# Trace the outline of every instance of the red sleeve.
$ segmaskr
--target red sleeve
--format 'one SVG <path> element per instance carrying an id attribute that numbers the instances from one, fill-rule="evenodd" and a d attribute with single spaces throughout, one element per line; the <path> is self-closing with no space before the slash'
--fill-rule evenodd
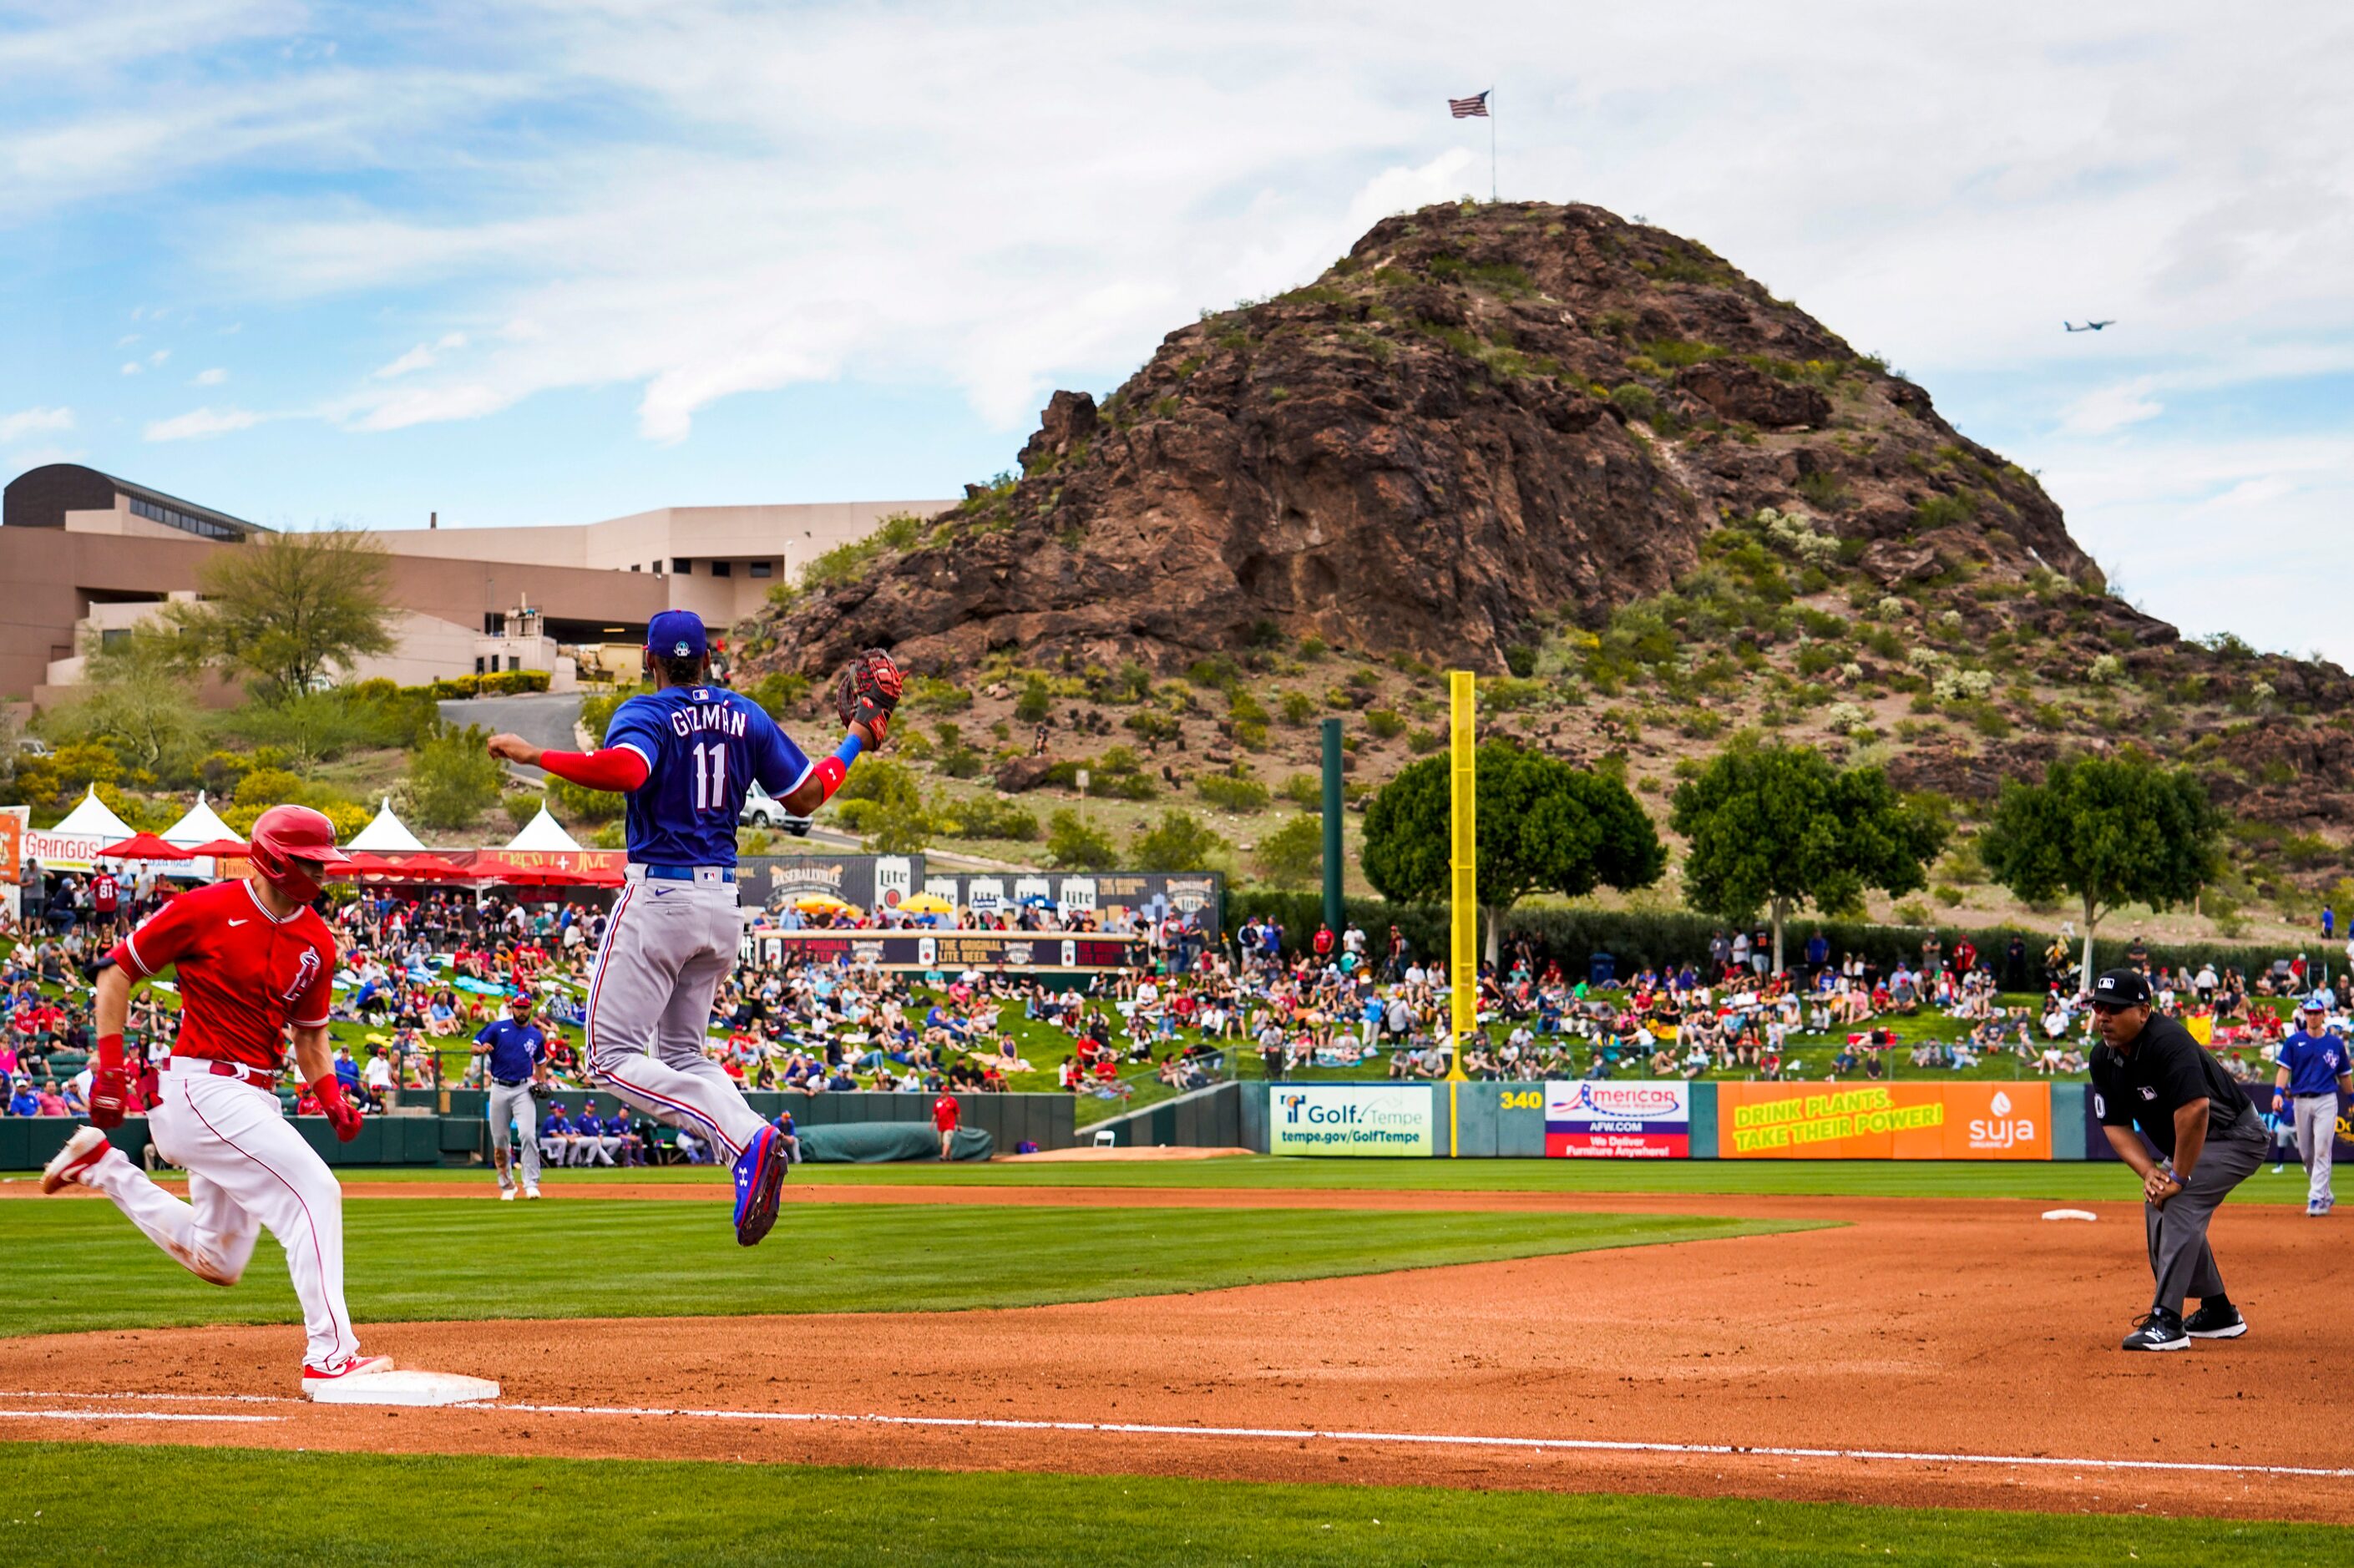
<path id="1" fill-rule="evenodd" d="M 314 940 L 313 948 L 323 960 L 290 1012 L 290 1022 L 295 1028 L 322 1028 L 329 1022 L 332 1010 L 333 984 L 336 960 L 336 949 L 332 938 L 322 936 Z"/>
<path id="2" fill-rule="evenodd" d="M 627 793 L 642 787 L 650 774 L 650 762 L 635 747 L 609 747 L 590 754 L 555 750 L 543 751 L 539 765 L 546 770 L 576 784 L 605 791 Z"/>
<path id="3" fill-rule="evenodd" d="M 108 957 L 136 979 L 147 980 L 172 965 L 193 949 L 201 927 L 186 898 L 174 899 L 111 949 Z"/>

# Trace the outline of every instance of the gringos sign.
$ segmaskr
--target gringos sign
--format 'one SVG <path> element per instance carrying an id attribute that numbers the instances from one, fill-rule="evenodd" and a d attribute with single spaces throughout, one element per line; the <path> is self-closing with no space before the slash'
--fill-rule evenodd
<path id="1" fill-rule="evenodd" d="M 1841 1159 L 2049 1160 L 2052 1156 L 2051 1086 L 2036 1082 L 1833 1086 L 1723 1084 L 1718 1086 L 1719 1157 L 1733 1159 Z"/>

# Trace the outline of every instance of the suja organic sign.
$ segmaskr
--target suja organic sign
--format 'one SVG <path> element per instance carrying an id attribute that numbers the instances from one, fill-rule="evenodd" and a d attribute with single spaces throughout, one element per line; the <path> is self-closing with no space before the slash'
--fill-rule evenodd
<path id="1" fill-rule="evenodd" d="M 2048 1082 L 1871 1085 L 1839 1086 L 1728 1083 L 1718 1086 L 1719 1155 L 1725 1158 L 1813 1158 L 2041 1160 L 2051 1159 L 2051 1100 Z"/>

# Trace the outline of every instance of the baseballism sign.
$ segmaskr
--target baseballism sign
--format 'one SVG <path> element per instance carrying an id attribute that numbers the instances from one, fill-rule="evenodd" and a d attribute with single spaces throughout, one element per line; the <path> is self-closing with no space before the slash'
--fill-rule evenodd
<path id="1" fill-rule="evenodd" d="M 1370 1157 L 1430 1156 L 1434 1128 L 1433 1095 L 1426 1086 L 1278 1086 L 1270 1097 L 1270 1151 L 1274 1154 Z"/>

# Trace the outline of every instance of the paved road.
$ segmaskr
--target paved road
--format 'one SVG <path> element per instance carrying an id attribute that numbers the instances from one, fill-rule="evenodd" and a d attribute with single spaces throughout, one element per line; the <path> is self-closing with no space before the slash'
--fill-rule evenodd
<path id="1" fill-rule="evenodd" d="M 441 718 L 453 726 L 479 726 L 489 735 L 509 730 L 544 748 L 574 749 L 578 746 L 574 727 L 583 702 L 578 694 L 546 694 L 444 701 L 437 704 Z M 510 765 L 511 775 L 526 785 L 536 789 L 543 776 L 539 768 Z"/>

